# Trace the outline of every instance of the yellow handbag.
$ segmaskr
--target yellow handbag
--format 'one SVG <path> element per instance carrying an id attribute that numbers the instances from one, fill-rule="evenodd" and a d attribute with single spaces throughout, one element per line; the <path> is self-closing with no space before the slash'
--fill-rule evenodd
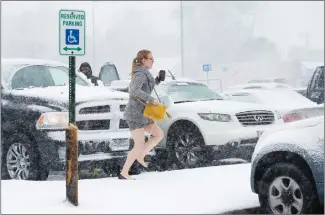
<path id="1" fill-rule="evenodd" d="M 144 110 L 144 116 L 151 119 L 156 121 L 160 121 L 164 120 L 164 116 L 166 112 L 167 107 L 165 105 L 161 104 L 155 105 L 151 103 L 147 103 Z"/>
<path id="2" fill-rule="evenodd" d="M 151 103 L 150 102 L 146 104 L 138 98 L 137 97 L 137 96 L 133 94 L 134 99 L 136 97 L 137 100 L 144 105 L 145 105 L 145 107 L 143 115 L 146 117 L 151 119 L 155 121 L 163 121 L 164 119 L 165 113 L 170 120 L 171 116 L 166 110 L 167 108 L 168 107 L 162 104 L 155 105 Z M 160 103 L 161 103 L 160 99 L 155 89 L 154 90 L 155 92 Z"/>
<path id="3" fill-rule="evenodd" d="M 146 117 L 151 119 L 155 121 L 163 121 L 164 119 L 165 113 L 170 120 L 171 116 L 166 110 L 167 108 L 168 107 L 162 104 L 155 105 L 151 103 L 150 102 L 146 104 L 142 101 L 137 96 L 133 94 L 134 97 L 137 97 L 134 99 L 136 99 L 145 106 L 144 113 L 142 114 Z M 161 103 L 160 99 L 154 87 L 153 89 L 158 99 L 160 103 Z M 147 76 L 148 84 L 150 87 L 150 82 Z"/>

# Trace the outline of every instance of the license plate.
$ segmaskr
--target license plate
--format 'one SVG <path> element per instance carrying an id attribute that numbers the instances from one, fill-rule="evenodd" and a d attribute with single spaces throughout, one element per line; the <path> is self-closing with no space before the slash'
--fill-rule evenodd
<path id="1" fill-rule="evenodd" d="M 128 139 L 114 139 L 114 141 L 113 139 L 111 143 L 110 141 L 110 147 L 112 151 L 124 151 L 129 150 L 130 144 L 130 140 Z"/>
<path id="2" fill-rule="evenodd" d="M 263 133 L 265 131 L 257 131 L 257 136 L 260 137 Z"/>

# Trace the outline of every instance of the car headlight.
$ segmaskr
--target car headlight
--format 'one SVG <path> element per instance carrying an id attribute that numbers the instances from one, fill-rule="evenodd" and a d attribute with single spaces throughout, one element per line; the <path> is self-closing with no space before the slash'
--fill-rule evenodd
<path id="1" fill-rule="evenodd" d="M 39 118 L 36 123 L 36 127 L 38 130 L 49 129 L 53 130 L 54 129 L 66 129 L 68 126 L 68 112 L 46 112 L 48 113 L 43 113 Z"/>
<path id="2" fill-rule="evenodd" d="M 231 116 L 227 114 L 210 113 L 198 113 L 198 114 L 201 118 L 205 120 L 214 121 L 227 122 L 231 121 Z"/>

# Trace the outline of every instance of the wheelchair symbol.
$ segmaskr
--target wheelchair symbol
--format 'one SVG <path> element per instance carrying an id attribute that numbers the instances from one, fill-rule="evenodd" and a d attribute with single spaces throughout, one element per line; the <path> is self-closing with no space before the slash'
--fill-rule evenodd
<path id="1" fill-rule="evenodd" d="M 79 45 L 79 30 L 77 29 L 66 29 L 66 45 Z"/>
<path id="2" fill-rule="evenodd" d="M 68 41 L 69 43 L 73 43 L 77 42 L 76 38 L 72 35 L 72 30 L 70 30 L 70 35 L 68 37 Z"/>

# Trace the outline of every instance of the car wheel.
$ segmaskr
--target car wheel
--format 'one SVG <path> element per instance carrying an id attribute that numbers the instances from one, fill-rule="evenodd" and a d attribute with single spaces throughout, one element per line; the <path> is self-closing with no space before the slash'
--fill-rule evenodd
<path id="1" fill-rule="evenodd" d="M 204 140 L 198 128 L 194 124 L 186 123 L 179 123 L 171 128 L 171 132 L 168 137 L 168 145 L 167 143 L 168 148 L 169 160 L 172 160 L 172 162 L 175 162 L 178 168 L 194 168 L 205 162 L 205 158 L 202 146 L 204 145 Z"/>
<path id="2" fill-rule="evenodd" d="M 47 179 L 49 175 L 49 170 L 42 165 L 40 161 L 40 156 L 37 148 L 33 147 L 28 137 L 19 135 L 15 137 L 10 139 L 7 143 L 11 143 L 5 152 L 5 162 L 3 166 L 4 170 L 8 173 L 9 179 L 22 180 L 38 180 L 42 181 Z"/>
<path id="3" fill-rule="evenodd" d="M 267 214 L 300 214 L 313 213 L 316 208 L 317 210 L 318 203 L 318 199 L 314 184 L 310 178 L 301 170 L 296 166 L 292 164 L 284 163 L 280 163 L 272 166 L 267 170 L 262 179 L 260 183 L 259 192 L 259 198 L 261 206 Z"/>

